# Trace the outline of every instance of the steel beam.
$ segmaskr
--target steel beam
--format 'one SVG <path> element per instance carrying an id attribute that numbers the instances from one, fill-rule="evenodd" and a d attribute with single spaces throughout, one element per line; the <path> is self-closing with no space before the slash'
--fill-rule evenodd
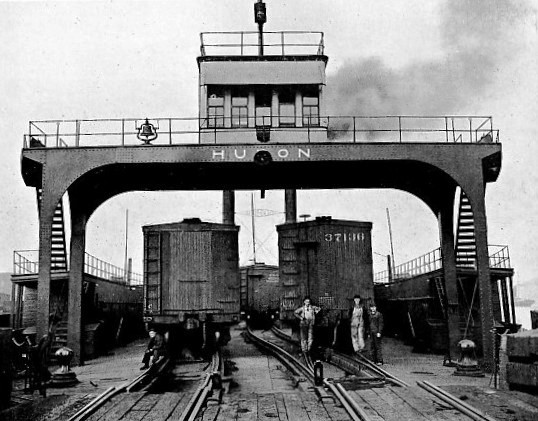
<path id="1" fill-rule="evenodd" d="M 452 363 L 457 357 L 458 349 L 457 345 L 461 337 L 459 325 L 460 321 L 457 282 L 456 261 L 454 245 L 453 216 L 453 207 L 454 203 L 452 199 L 439 213 L 438 218 L 440 230 L 441 250 L 447 306 L 446 316 L 447 328 L 447 340 L 448 347 L 445 359 Z"/>
<path id="2" fill-rule="evenodd" d="M 285 189 L 285 223 L 293 223 L 297 222 L 297 206 L 296 189 Z"/>
<path id="3" fill-rule="evenodd" d="M 487 238 L 487 226 L 485 204 L 485 189 L 480 179 L 474 183 L 474 188 L 471 192 L 466 191 L 472 206 L 475 226 L 476 249 L 477 257 L 477 280 L 479 288 L 481 329 L 482 345 L 484 368 L 487 371 L 491 371 L 494 366 L 494 346 L 495 342 L 494 319 L 492 300 L 492 287 L 489 266 L 489 260 Z"/>
<path id="4" fill-rule="evenodd" d="M 235 192 L 232 190 L 224 190 L 223 193 L 223 224 L 235 225 Z"/>
<path id="5" fill-rule="evenodd" d="M 70 260 L 68 299 L 68 317 L 67 346 L 73 350 L 74 354 L 72 365 L 82 365 L 84 361 L 82 344 L 83 336 L 83 330 L 82 311 L 83 301 L 82 297 L 84 273 L 85 243 L 85 235 L 87 218 L 72 205 L 71 208 L 71 227 Z"/>

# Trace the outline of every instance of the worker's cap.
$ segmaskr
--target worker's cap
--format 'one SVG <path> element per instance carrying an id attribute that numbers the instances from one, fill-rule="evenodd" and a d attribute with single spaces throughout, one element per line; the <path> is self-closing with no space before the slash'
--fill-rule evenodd
<path id="1" fill-rule="evenodd" d="M 156 332 L 156 329 L 154 327 L 150 327 L 152 328 L 149 328 L 148 332 L 152 332 L 150 331 Z"/>

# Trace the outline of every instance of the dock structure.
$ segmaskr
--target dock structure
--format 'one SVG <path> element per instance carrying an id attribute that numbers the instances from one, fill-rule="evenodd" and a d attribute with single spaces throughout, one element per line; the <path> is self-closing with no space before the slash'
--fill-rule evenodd
<path id="1" fill-rule="evenodd" d="M 40 190 L 37 331 L 40 335 L 46 332 L 51 300 L 53 217 L 59 201 L 68 192 L 72 227 L 69 258 L 69 344 L 78 360 L 80 354 L 82 289 L 84 274 L 85 233 L 88 219 L 102 203 L 123 192 L 169 190 L 224 190 L 225 205 L 223 215 L 226 223 L 233 223 L 233 190 L 286 189 L 286 222 L 296 220 L 296 189 L 357 189 L 366 188 L 399 189 L 410 193 L 426 203 L 439 221 L 441 250 L 446 287 L 449 346 L 454 355 L 458 341 L 457 254 L 453 223 L 457 187 L 464 191 L 472 209 L 476 267 L 480 300 L 481 340 L 486 364 L 492 364 L 494 349 L 492 297 L 488 251 L 485 200 L 486 184 L 497 180 L 501 165 L 501 143 L 490 116 L 327 116 L 323 99 L 326 84 L 325 69 L 328 61 L 322 32 L 262 32 L 265 16 L 259 15 L 259 32 L 207 33 L 201 35 L 201 53 L 198 58 L 200 99 L 198 118 L 133 118 L 101 120 L 67 120 L 31 122 L 22 148 L 22 172 L 25 183 Z"/>

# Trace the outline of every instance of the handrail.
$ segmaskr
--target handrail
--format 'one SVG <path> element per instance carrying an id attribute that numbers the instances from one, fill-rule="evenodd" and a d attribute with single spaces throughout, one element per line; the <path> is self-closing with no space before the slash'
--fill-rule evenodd
<path id="1" fill-rule="evenodd" d="M 125 283 L 131 286 L 138 286 L 143 284 L 143 278 L 141 274 L 132 272 L 127 274 L 124 268 L 121 268 L 96 257 L 86 252 L 85 254 L 84 271 L 86 274 L 118 283 Z M 13 275 L 34 275 L 39 273 L 39 250 L 15 250 L 13 258 Z M 50 272 L 56 272 L 53 265 Z M 61 271 L 67 271 L 64 267 Z"/>
<path id="2" fill-rule="evenodd" d="M 443 268 L 441 252 L 440 247 L 432 251 L 395 267 L 390 274 L 388 270 L 381 271 L 374 274 L 374 283 L 387 283 L 396 282 L 413 277 L 438 270 Z M 509 250 L 508 245 L 488 245 L 489 264 L 490 268 L 503 269 L 511 269 Z"/>
<path id="3" fill-rule="evenodd" d="M 275 56 L 296 55 L 323 55 L 324 51 L 324 36 L 323 32 L 315 31 L 264 31 L 264 47 L 265 55 Z M 200 34 L 200 50 L 202 58 L 207 55 L 212 56 L 257 56 L 259 44 L 258 37 L 259 31 L 232 31 L 230 32 L 204 32 Z M 215 41 L 209 42 L 210 38 Z M 207 52 L 211 49 L 211 53 Z"/>
<path id="4" fill-rule="evenodd" d="M 296 143 L 312 143 L 311 134 L 315 131 L 325 132 L 326 141 L 332 143 L 356 143 L 360 142 L 377 143 L 468 143 L 499 143 L 499 131 L 493 128 L 491 116 L 420 116 L 400 115 L 362 116 L 272 115 L 263 117 L 263 129 L 274 132 L 293 134 Z M 30 121 L 29 132 L 25 135 L 23 148 L 60 148 L 114 146 L 133 146 L 143 144 L 138 137 L 138 132 L 146 118 L 126 118 L 122 119 L 53 120 Z M 198 144 L 202 142 L 201 137 L 205 135 L 204 144 L 211 138 L 211 143 L 219 144 L 232 133 L 246 133 L 255 136 L 262 118 L 250 115 L 239 121 L 231 116 L 182 118 L 173 118 L 169 117 L 148 119 L 155 129 L 157 137 L 151 144 L 157 145 Z"/>

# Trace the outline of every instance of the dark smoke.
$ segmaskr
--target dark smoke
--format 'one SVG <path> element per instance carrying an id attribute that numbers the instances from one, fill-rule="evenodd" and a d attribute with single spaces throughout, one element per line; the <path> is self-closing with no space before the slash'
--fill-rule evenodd
<path id="1" fill-rule="evenodd" d="M 414 63 L 403 68 L 393 69 L 378 56 L 345 63 L 336 74 L 328 77 L 326 92 L 327 115 L 363 116 L 384 115 L 460 115 L 471 107 L 487 112 L 487 101 L 488 91 L 503 61 L 514 59 L 521 51 L 518 41 L 518 28 L 531 9 L 525 1 L 497 0 L 451 0 L 443 3 L 441 10 L 441 44 L 443 49 L 441 57 L 424 62 Z M 330 132 L 333 138 L 343 135 L 350 125 L 350 120 L 332 120 L 329 126 L 338 131 Z M 382 120 L 368 121 L 360 120 L 361 128 L 370 130 L 378 128 L 384 124 Z M 376 135 L 372 132 L 370 138 Z"/>

